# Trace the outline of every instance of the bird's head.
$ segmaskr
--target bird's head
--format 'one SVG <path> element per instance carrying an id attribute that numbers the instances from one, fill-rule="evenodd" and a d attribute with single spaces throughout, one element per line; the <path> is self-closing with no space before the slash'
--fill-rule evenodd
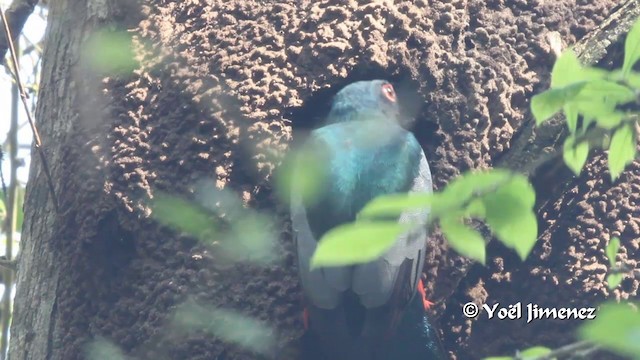
<path id="1" fill-rule="evenodd" d="M 396 93 L 392 85 L 388 81 L 382 80 L 372 80 L 370 81 L 360 81 L 349 84 L 338 92 L 334 97 L 332 107 L 327 120 L 328 123 L 334 123 L 364 119 L 372 120 L 375 119 L 380 119 L 384 121 L 397 121 L 399 114 L 399 108 Z"/>

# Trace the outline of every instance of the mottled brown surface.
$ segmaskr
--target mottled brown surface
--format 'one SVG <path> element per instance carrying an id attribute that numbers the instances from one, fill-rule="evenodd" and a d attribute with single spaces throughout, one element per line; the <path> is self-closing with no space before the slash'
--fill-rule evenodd
<path id="1" fill-rule="evenodd" d="M 621 252 L 616 256 L 619 263 L 631 269 L 637 269 L 637 264 L 640 233 L 640 219 L 638 213 L 640 167 L 638 162 L 631 165 L 620 179 L 611 183 L 604 156 L 597 156 L 586 168 L 580 179 L 571 183 L 565 193 L 541 210 L 541 237 L 533 255 L 523 266 L 516 257 L 497 246 L 490 247 L 494 255 L 487 269 L 475 269 L 465 281 L 469 285 L 460 287 L 451 302 L 461 304 L 467 301 L 510 304 L 520 301 L 535 303 L 545 307 L 592 307 L 609 298 L 619 300 L 638 299 L 639 280 L 627 276 L 618 288 L 612 291 L 607 288 L 605 280 L 608 264 L 604 249 L 612 237 L 617 236 L 623 241 Z M 571 339 L 573 330 L 581 321 L 539 321 L 525 326 L 519 321 L 504 321 L 498 326 L 485 318 L 475 322 L 461 321 L 455 309 L 444 316 L 443 321 L 457 323 L 452 332 L 460 335 L 460 342 L 467 348 L 460 353 L 463 358 L 479 353 L 485 355 L 516 347 L 543 343 L 549 346 L 560 346 Z"/>
<path id="2" fill-rule="evenodd" d="M 286 215 L 275 203 L 269 183 L 271 173 L 299 130 L 311 128 L 326 110 L 331 94 L 353 80 L 383 77 L 396 81 L 400 88 L 420 94 L 402 103 L 408 114 L 416 116 L 415 131 L 429 158 L 438 188 L 466 169 L 489 167 L 506 151 L 526 116 L 529 96 L 547 85 L 553 58 L 545 41 L 546 32 L 557 31 L 569 45 L 603 20 L 616 1 L 419 1 L 269 1 L 152 1 L 144 6 L 143 20 L 137 28 L 139 41 L 153 45 L 155 55 L 148 54 L 143 66 L 127 84 L 113 80 L 107 86 L 113 100 L 107 136 L 94 150 L 102 159 L 106 177 L 105 188 L 114 200 L 106 209 L 77 213 L 77 222 L 97 231 L 82 234 L 88 245 L 72 247 L 79 252 L 71 261 L 92 270 L 85 277 L 81 272 L 68 279 L 69 296 L 92 299 L 81 304 L 66 302 L 59 305 L 68 318 L 69 336 L 63 341 L 80 346 L 86 339 L 85 334 L 106 336 L 131 354 L 144 358 L 191 359 L 250 359 L 254 356 L 202 334 L 185 340 L 165 333 L 166 314 L 189 295 L 263 319 L 276 327 L 282 347 L 301 335 L 299 294 Z M 478 303 L 534 301 L 543 305 L 593 305 L 610 295 L 603 282 L 606 270 L 604 248 L 611 234 L 622 236 L 625 264 L 635 267 L 640 222 L 637 209 L 640 169 L 636 166 L 612 186 L 601 160 L 596 160 L 575 184 L 541 211 L 541 240 L 532 257 L 524 264 L 498 245 L 491 245 L 487 269 L 477 267 L 456 287 L 464 260 L 448 252 L 436 235 L 426 270 L 432 295 L 437 301 L 446 346 L 461 359 L 511 352 L 529 344 L 560 345 L 571 340 L 572 323 L 545 322 L 538 325 L 464 320 L 459 305 L 472 300 Z M 280 240 L 284 250 L 279 264 L 265 268 L 242 265 L 229 269 L 216 269 L 215 251 L 207 251 L 194 241 L 151 225 L 146 200 L 157 189 L 186 192 L 193 181 L 202 177 L 215 178 L 219 187 L 236 191 L 248 204 L 273 213 L 285 226 Z M 615 298 L 636 297 L 638 281 L 625 279 Z"/>

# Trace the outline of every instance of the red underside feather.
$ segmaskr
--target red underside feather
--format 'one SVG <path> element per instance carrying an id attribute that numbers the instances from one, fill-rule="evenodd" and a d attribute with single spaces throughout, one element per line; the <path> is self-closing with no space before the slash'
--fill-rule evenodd
<path id="1" fill-rule="evenodd" d="M 433 304 L 433 302 L 429 301 L 426 296 L 426 292 L 424 287 L 424 283 L 422 279 L 421 279 L 418 284 L 418 291 L 422 299 L 423 305 L 425 310 L 428 310 Z"/>
<path id="2" fill-rule="evenodd" d="M 421 297 L 424 309 L 426 310 L 431 309 L 429 308 L 435 304 L 427 299 L 427 298 L 423 280 L 421 279 L 418 284 L 417 290 L 418 292 Z M 303 319 L 304 329 L 307 330 L 309 329 L 309 316 L 308 309 L 304 307 L 303 314 Z"/>

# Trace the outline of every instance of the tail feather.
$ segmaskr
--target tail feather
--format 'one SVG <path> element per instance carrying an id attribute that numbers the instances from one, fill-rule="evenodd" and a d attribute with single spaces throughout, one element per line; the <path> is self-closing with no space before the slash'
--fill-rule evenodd
<path id="1" fill-rule="evenodd" d="M 402 321 L 399 326 L 397 333 L 383 353 L 374 360 L 391 360 L 395 359 L 418 360 L 442 360 L 446 359 L 443 346 L 437 331 L 430 321 L 425 311 L 423 302 L 420 296 L 416 296 L 413 300 Z"/>
<path id="2" fill-rule="evenodd" d="M 424 305 L 420 296 L 415 296 L 400 322 L 396 333 L 387 341 L 382 341 L 375 344 L 360 342 L 345 344 L 333 343 L 329 345 L 316 336 L 313 331 L 308 331 L 304 336 L 303 359 L 310 360 L 421 360 L 442 360 L 446 359 L 443 346 L 436 329 L 430 322 L 424 309 Z M 343 351 L 347 349 L 346 353 L 339 350 L 341 347 Z"/>

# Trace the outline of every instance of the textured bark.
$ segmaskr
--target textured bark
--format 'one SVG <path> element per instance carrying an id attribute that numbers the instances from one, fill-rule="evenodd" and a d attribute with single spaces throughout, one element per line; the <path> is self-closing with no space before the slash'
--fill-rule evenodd
<path id="1" fill-rule="evenodd" d="M 562 146 L 567 134 L 566 124 L 563 116 L 558 114 L 550 119 L 541 126 L 537 126 L 531 114 L 527 114 L 527 119 L 514 137 L 509 149 L 497 159 L 495 166 L 511 169 L 531 177 L 538 199 L 538 208 L 542 208 L 549 201 L 556 199 L 562 191 L 566 191 L 567 184 L 573 177 L 573 172 L 566 168 L 561 157 Z M 622 38 L 640 16 L 640 0 L 625 0 L 608 17 L 605 21 L 591 31 L 572 46 L 578 57 L 583 64 L 592 66 L 602 62 L 606 63 L 605 58 L 607 51 L 612 52 L 608 58 L 620 60 L 620 53 L 619 49 Z M 461 260 L 463 263 L 459 265 L 459 271 L 450 276 L 451 284 L 446 284 L 438 295 L 443 298 L 448 298 L 473 265 L 472 262 Z"/>
<path id="2" fill-rule="evenodd" d="M 52 3 L 37 117 L 59 194 L 61 214 L 53 214 L 40 164 L 34 158 L 28 190 L 11 349 L 11 359 L 80 359 L 88 341 L 104 336 L 134 359 L 256 359 L 256 355 L 203 333 L 176 334 L 167 323 L 175 306 L 189 297 L 264 320 L 275 328 L 280 359 L 295 359 L 296 342 L 302 332 L 298 286 L 287 213 L 279 206 L 270 183 L 273 170 L 299 134 L 314 126 L 326 111 L 332 94 L 349 81 L 382 77 L 397 81 L 401 94 L 418 93 L 400 105 L 415 119 L 415 132 L 429 158 L 438 188 L 465 170 L 507 164 L 525 172 L 547 147 L 558 145 L 561 125 L 554 123 L 540 132 L 535 131 L 528 110 L 530 96 L 547 85 L 554 57 L 544 37 L 553 30 L 568 44 L 573 44 L 603 23 L 616 6 L 616 1 L 390 1 L 251 1 L 147 0 L 141 15 L 126 2 L 60 0 Z M 604 248 L 611 227 L 629 254 L 624 263 L 632 269 L 639 234 L 635 204 L 640 176 L 636 162 L 613 187 L 599 157 L 588 165 L 583 176 L 566 184 L 567 178 L 555 171 L 562 190 L 541 192 L 541 240 L 530 259 L 523 264 L 498 244 L 490 244 L 487 268 L 474 266 L 448 249 L 439 234 L 431 238 L 425 273 L 447 349 L 461 359 L 511 352 L 528 344 L 555 346 L 570 341 L 574 323 L 556 324 L 549 329 L 463 318 L 459 307 L 466 302 L 538 301 L 564 306 L 599 301 L 611 296 L 603 284 Z M 148 200 L 159 190 L 191 196 L 194 180 L 211 177 L 218 187 L 235 191 L 246 205 L 272 213 L 281 228 L 279 262 L 266 267 L 242 264 L 229 267 L 216 249 L 151 222 Z M 109 76 L 103 80 L 83 68 L 82 40 L 101 22 L 132 30 L 142 64 L 130 77 Z M 595 41 L 592 61 L 618 46 L 619 31 Z M 614 296 L 621 298 L 637 296 L 637 282 L 627 280 Z M 637 10 L 637 0 L 625 2 L 619 19 Z M 622 226 L 608 214 L 613 211 L 631 225 Z M 602 61 L 605 66 L 619 61 L 619 54 Z"/>
<path id="3" fill-rule="evenodd" d="M 64 339 L 67 334 L 59 308 L 64 292 L 61 288 L 61 279 L 72 276 L 77 270 L 69 266 L 69 246 L 78 246 L 77 238 L 70 237 L 81 224 L 73 224 L 74 211 L 97 206 L 98 202 L 73 203 L 75 190 L 82 182 L 84 199 L 99 198 L 103 192 L 102 186 L 90 187 L 97 182 L 81 178 L 91 170 L 92 162 L 83 155 L 89 152 L 88 123 L 95 121 L 83 111 L 82 103 L 87 100 L 85 91 L 92 87 L 97 90 L 95 77 L 82 71 L 80 66 L 84 40 L 99 25 L 109 23 L 122 10 L 113 7 L 115 2 L 108 0 L 93 0 L 87 1 L 62 0 L 53 2 L 50 8 L 43 62 L 41 88 L 37 105 L 36 116 L 46 155 L 49 160 L 57 194 L 64 204 L 60 214 L 56 214 L 46 183 L 46 178 L 38 157 L 33 156 L 25 200 L 25 215 L 18 261 L 17 286 L 11 331 L 9 359 L 69 359 L 68 350 L 63 347 Z"/>

